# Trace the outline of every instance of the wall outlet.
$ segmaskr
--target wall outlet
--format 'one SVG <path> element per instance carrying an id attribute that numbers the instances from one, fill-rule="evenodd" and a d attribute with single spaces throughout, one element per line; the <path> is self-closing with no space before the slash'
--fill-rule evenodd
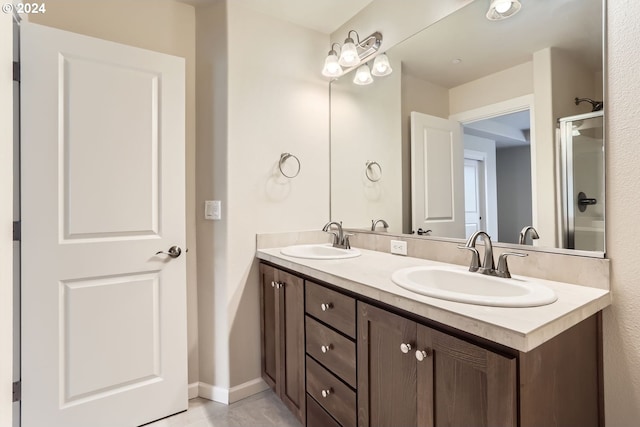
<path id="1" fill-rule="evenodd" d="M 403 255 L 407 256 L 407 242 L 403 241 L 393 240 L 391 240 L 390 249 L 391 253 L 394 254 Z"/>

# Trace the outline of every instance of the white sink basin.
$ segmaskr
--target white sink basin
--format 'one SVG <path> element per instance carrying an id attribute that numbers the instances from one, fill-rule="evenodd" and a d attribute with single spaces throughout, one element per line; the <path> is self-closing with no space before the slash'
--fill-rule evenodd
<path id="1" fill-rule="evenodd" d="M 540 284 L 530 282 L 521 278 L 514 278 L 508 279 L 484 275 L 474 272 L 469 272 L 465 267 L 438 267 L 420 266 L 401 269 L 394 272 L 391 277 L 393 282 L 402 287 L 413 292 L 436 298 L 459 302 L 488 306 L 509 307 L 532 307 L 550 304 L 556 301 L 557 297 L 552 289 Z"/>
<path id="2" fill-rule="evenodd" d="M 336 259 L 343 259 L 357 257 L 361 255 L 360 251 L 356 249 L 345 249 L 333 247 L 331 244 L 309 244 L 307 245 L 299 245 L 289 246 L 281 249 L 281 253 L 284 255 L 300 258 L 329 260 Z"/>

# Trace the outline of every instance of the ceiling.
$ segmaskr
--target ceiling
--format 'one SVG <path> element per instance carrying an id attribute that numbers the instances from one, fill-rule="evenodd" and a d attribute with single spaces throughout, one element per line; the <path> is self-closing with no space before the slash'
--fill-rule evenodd
<path id="1" fill-rule="evenodd" d="M 231 0 L 235 2 L 241 1 L 244 6 L 262 13 L 271 16 L 311 29 L 327 34 L 331 34 L 370 3 L 373 0 Z"/>
<path id="2" fill-rule="evenodd" d="M 522 9 L 518 14 L 501 21 L 490 21 L 485 18 L 488 1 L 476 0 L 388 51 L 393 56 L 402 60 L 403 71 L 444 87 L 450 88 L 532 60 L 533 53 L 546 47 L 555 47 L 568 52 L 593 71 L 602 70 L 602 21 L 602 0 L 522 0 Z M 452 62 L 456 59 L 461 60 L 456 65 Z"/>

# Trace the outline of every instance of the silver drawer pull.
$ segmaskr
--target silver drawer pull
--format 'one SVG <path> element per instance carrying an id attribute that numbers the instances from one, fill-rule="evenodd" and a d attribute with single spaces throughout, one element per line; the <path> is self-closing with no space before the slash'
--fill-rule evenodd
<path id="1" fill-rule="evenodd" d="M 416 359 L 421 362 L 422 361 L 426 358 L 431 357 L 432 353 L 432 350 L 429 348 L 425 349 L 427 350 L 416 350 L 415 355 Z"/>
<path id="2" fill-rule="evenodd" d="M 333 347 L 332 344 L 327 344 L 329 345 L 322 345 L 321 348 L 322 353 L 326 353 L 330 351 Z"/>
<path id="3" fill-rule="evenodd" d="M 321 391 L 321 393 L 323 398 L 327 398 L 331 393 L 332 395 L 332 390 L 330 387 L 329 389 L 325 389 Z"/>
<path id="4" fill-rule="evenodd" d="M 277 282 L 273 281 L 271 283 L 272 288 L 275 288 L 276 287 L 276 283 Z"/>
<path id="5" fill-rule="evenodd" d="M 400 345 L 400 349 L 402 353 L 407 354 L 412 348 L 411 344 L 407 343 L 403 343 Z"/>
<path id="6" fill-rule="evenodd" d="M 325 312 L 333 308 L 333 304 L 331 303 L 322 303 L 321 306 L 322 311 L 326 311 Z"/>

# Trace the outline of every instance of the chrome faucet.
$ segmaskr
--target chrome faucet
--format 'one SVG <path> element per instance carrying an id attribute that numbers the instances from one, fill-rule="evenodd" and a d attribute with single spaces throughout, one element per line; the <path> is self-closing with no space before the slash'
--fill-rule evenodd
<path id="1" fill-rule="evenodd" d="M 384 219 L 380 219 L 376 220 L 372 220 L 371 231 L 375 231 L 376 227 L 379 224 L 377 223 L 382 223 L 382 224 L 386 232 L 390 224 L 388 224 Z"/>
<path id="2" fill-rule="evenodd" d="M 342 222 L 329 221 L 331 222 L 326 223 L 322 229 L 322 231 L 327 232 L 333 234 L 333 247 L 345 249 L 351 249 L 350 245 L 349 238 L 352 234 L 344 234 L 342 226 Z M 332 230 L 332 226 L 335 226 L 337 228 L 337 232 Z"/>
<path id="3" fill-rule="evenodd" d="M 530 236 L 532 240 L 537 239 L 539 239 L 539 235 L 536 229 L 532 226 L 526 226 L 520 231 L 519 236 L 519 244 L 523 245 L 526 244 L 526 240 L 527 234 L 530 234 Z"/>
<path id="4" fill-rule="evenodd" d="M 472 256 L 469 271 L 494 276 L 505 278 L 510 278 L 511 276 L 508 266 L 507 257 L 512 256 L 524 257 L 528 255 L 523 253 L 509 252 L 502 253 L 499 257 L 497 269 L 495 266 L 493 256 L 493 249 L 490 237 L 485 231 L 478 231 L 469 237 L 464 246 L 458 246 L 458 248 L 472 251 Z M 484 262 L 480 263 L 478 249 L 475 247 L 477 238 L 482 236 L 485 248 L 484 253 Z"/>
<path id="5" fill-rule="evenodd" d="M 477 231 L 469 237 L 465 244 L 462 248 L 473 251 L 472 262 L 470 267 L 470 271 L 477 271 L 482 274 L 494 275 L 495 267 L 493 257 L 493 250 L 490 237 L 485 231 Z M 479 263 L 479 255 L 476 247 L 476 241 L 481 235 L 484 243 L 484 260 L 482 264 Z"/>

